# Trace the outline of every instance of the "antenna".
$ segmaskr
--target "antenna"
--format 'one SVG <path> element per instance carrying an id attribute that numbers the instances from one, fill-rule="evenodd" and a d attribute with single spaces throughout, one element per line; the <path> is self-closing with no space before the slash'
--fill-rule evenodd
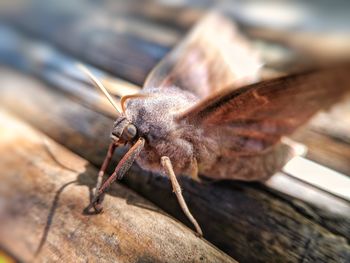
<path id="1" fill-rule="evenodd" d="M 78 68 L 90 78 L 93 83 L 95 87 L 99 88 L 104 94 L 115 109 L 116 109 L 119 115 L 121 113 L 121 109 L 113 99 L 101 82 L 97 79 L 87 67 L 82 64 L 78 63 L 77 66 Z"/>
<path id="2" fill-rule="evenodd" d="M 123 112 L 125 112 L 125 104 L 126 100 L 131 99 L 140 98 L 144 98 L 152 96 L 149 94 L 132 94 L 130 95 L 126 95 L 122 96 L 120 102 L 122 109 Z"/>

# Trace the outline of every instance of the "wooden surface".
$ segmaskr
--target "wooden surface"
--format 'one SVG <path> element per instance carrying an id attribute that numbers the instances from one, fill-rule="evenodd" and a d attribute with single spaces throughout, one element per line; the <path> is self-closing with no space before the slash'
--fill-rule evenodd
<path id="1" fill-rule="evenodd" d="M 1 156 L 0 165 L 2 171 L 0 193 L 1 200 L 0 215 L 0 244 L 15 255 L 22 261 L 45 262 L 49 261 L 74 262 L 234 262 L 234 260 L 195 235 L 186 228 L 157 208 L 151 203 L 120 184 L 115 184 L 105 200 L 105 213 L 97 215 L 88 215 L 83 212 L 89 201 L 97 170 L 85 160 L 58 145 L 47 137 L 0 109 L 0 152 Z"/>
<path id="2" fill-rule="evenodd" d="M 189 28 L 203 13 L 203 9 L 180 7 L 166 7 L 149 0 L 142 11 L 132 5 L 125 11 L 119 1 L 106 0 L 99 6 L 90 1 L 77 1 L 73 4 L 69 1 L 17 1 L 17 5 L 0 3 L 0 18 L 7 26 L 0 25 L 0 46 L 0 62 L 12 67 L 21 72 L 15 72 L 4 67 L 0 68 L 0 105 L 13 113 L 54 140 L 79 156 L 73 156 L 70 151 L 52 147 L 53 156 L 66 165 L 68 170 L 61 167 L 37 140 L 26 142 L 22 154 L 27 149 L 31 154 L 27 156 L 19 155 L 13 145 L 8 145 L 14 156 L 12 166 L 19 164 L 23 186 L 15 183 L 19 180 L 12 176 L 16 171 L 10 165 L 11 158 L 5 158 L 0 164 L 7 172 L 0 187 L 0 197 L 17 194 L 7 188 L 12 185 L 21 186 L 18 195 L 23 204 L 12 203 L 17 199 L 2 198 L 6 204 L 13 204 L 15 213 L 8 215 L 1 213 L 8 225 L 1 226 L 0 245 L 13 256 L 26 260 L 32 258 L 49 223 L 46 240 L 38 257 L 38 261 L 73 258 L 92 259 L 97 256 L 89 253 L 95 238 L 99 258 L 111 262 L 131 259 L 135 261 L 164 261 L 169 258 L 169 262 L 194 261 L 200 260 L 202 248 L 208 251 L 203 259 L 209 262 L 223 262 L 219 257 L 226 257 L 201 240 L 192 239 L 192 233 L 161 212 L 165 211 L 187 225 L 191 226 L 180 210 L 166 178 L 143 171 L 135 166 L 121 183 L 156 204 L 156 208 L 124 186 L 117 185 L 107 196 L 107 212 L 100 216 L 82 216 L 82 210 L 89 200 L 88 191 L 96 177 L 96 171 L 101 164 L 109 142 L 109 135 L 114 116 L 108 105 L 79 73 L 74 66 L 75 61 L 89 62 L 100 70 L 95 72 L 100 77 L 106 77 L 106 72 L 140 86 L 148 72 L 182 37 Z M 185 178 L 179 178 L 191 210 L 203 228 L 205 239 L 240 262 L 350 262 L 350 206 L 348 202 L 280 173 L 265 185 L 234 182 L 213 182 L 200 185 Z M 346 104 L 338 108 L 340 113 L 324 118 L 315 119 L 307 128 L 299 131 L 293 137 L 309 146 L 309 158 L 349 175 L 349 126 L 342 119 L 348 113 Z M 269 76 L 280 73 L 295 66 L 298 56 L 278 43 L 271 43 L 258 40 L 260 48 L 269 68 Z M 158 219 L 169 227 L 166 231 L 183 234 L 182 238 L 166 235 L 150 236 L 151 232 L 163 233 L 165 226 L 156 224 Z M 28 231 L 23 214 L 30 208 L 37 213 L 29 213 L 30 224 L 37 234 L 34 238 Z M 188 242 L 198 248 L 198 254 L 190 256 L 191 247 L 179 248 Z M 44 179 L 36 188 L 32 180 L 33 172 Z M 130 250 L 113 250 L 116 240 L 123 248 L 130 246 Z M 123 153 L 121 149 L 116 155 L 113 166 Z M 161 245 L 155 253 L 152 247 L 145 244 Z M 19 238 L 21 231 L 28 234 L 23 241 Z M 78 182 L 60 189 L 72 179 Z M 113 79 L 120 86 L 125 87 L 125 82 Z M 19 122 L 7 116 L 7 123 Z M 14 134 L 21 135 L 21 129 L 15 129 Z M 31 131 L 32 137 L 36 137 L 39 131 Z M 218 260 L 210 260 L 209 255 L 216 256 Z M 34 163 L 34 171 L 26 168 Z M 105 221 L 112 222 L 113 227 L 108 227 Z M 15 220 L 11 220 L 11 215 L 18 215 Z M 8 231 L 16 225 L 17 231 Z M 50 190 L 43 186 L 46 181 Z M 12 238 L 6 241 L 5 234 Z"/>

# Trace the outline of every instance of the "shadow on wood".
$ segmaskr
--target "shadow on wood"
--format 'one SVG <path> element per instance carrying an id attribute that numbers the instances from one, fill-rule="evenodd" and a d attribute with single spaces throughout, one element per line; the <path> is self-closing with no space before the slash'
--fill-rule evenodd
<path id="1" fill-rule="evenodd" d="M 0 210 L 0 244 L 23 262 L 63 261 L 68 262 L 165 262 L 234 262 L 234 260 L 202 239 L 198 238 L 185 227 L 130 190 L 119 184 L 114 184 L 105 201 L 106 212 L 98 215 L 87 215 L 82 212 L 89 202 L 89 197 L 97 170 L 86 161 L 75 155 L 52 141 L 48 140 L 59 161 L 63 155 L 66 165 L 74 164 L 76 171 L 67 170 L 50 157 L 44 146 L 45 136 L 1 110 L 0 115 L 0 146 L 1 155 L 0 166 L 2 171 L 0 193 L 1 206 Z"/>

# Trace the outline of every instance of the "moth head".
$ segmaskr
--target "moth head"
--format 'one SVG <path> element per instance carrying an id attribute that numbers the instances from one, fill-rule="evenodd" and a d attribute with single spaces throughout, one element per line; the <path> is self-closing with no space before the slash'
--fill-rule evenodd
<path id="1" fill-rule="evenodd" d="M 138 133 L 137 127 L 128 120 L 125 116 L 120 116 L 116 121 L 113 126 L 111 134 L 111 138 L 116 144 L 120 144 L 129 142 L 133 141 L 138 138 L 137 137 Z"/>
<path id="2" fill-rule="evenodd" d="M 92 73 L 88 68 L 81 64 L 77 64 L 78 68 L 87 75 L 94 85 L 96 87 L 101 90 L 106 97 L 117 112 L 118 118 L 114 124 L 111 135 L 111 139 L 116 143 L 124 143 L 132 141 L 136 139 L 138 132 L 136 126 L 129 121 L 125 116 L 125 111 L 126 107 L 125 104 L 126 100 L 136 98 L 142 97 L 146 97 L 145 95 L 141 94 L 128 95 L 121 98 L 121 108 L 114 100 L 107 90 L 103 85 Z"/>

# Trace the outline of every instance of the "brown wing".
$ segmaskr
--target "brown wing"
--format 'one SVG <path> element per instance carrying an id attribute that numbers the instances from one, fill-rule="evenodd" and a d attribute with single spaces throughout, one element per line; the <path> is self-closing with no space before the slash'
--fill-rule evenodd
<path id="1" fill-rule="evenodd" d="M 144 88 L 166 88 L 172 86 L 176 86 L 182 89 L 190 91 L 201 98 L 205 97 L 213 92 L 228 86 L 229 85 L 243 85 L 251 83 L 258 79 L 258 74 L 261 64 L 256 54 L 250 47 L 248 42 L 241 36 L 232 22 L 216 13 L 211 13 L 200 21 L 183 41 L 160 62 L 150 74 L 146 80 Z"/>
<path id="2" fill-rule="evenodd" d="M 191 109 L 179 116 L 178 120 L 201 126 L 208 131 L 214 132 L 219 140 L 222 140 L 222 146 L 227 153 L 246 155 L 260 153 L 279 141 L 281 136 L 289 134 L 305 122 L 321 108 L 327 108 L 342 97 L 350 88 L 350 67 L 344 65 L 330 69 L 322 69 L 266 81 L 237 89 L 228 89 L 204 99 Z"/>

